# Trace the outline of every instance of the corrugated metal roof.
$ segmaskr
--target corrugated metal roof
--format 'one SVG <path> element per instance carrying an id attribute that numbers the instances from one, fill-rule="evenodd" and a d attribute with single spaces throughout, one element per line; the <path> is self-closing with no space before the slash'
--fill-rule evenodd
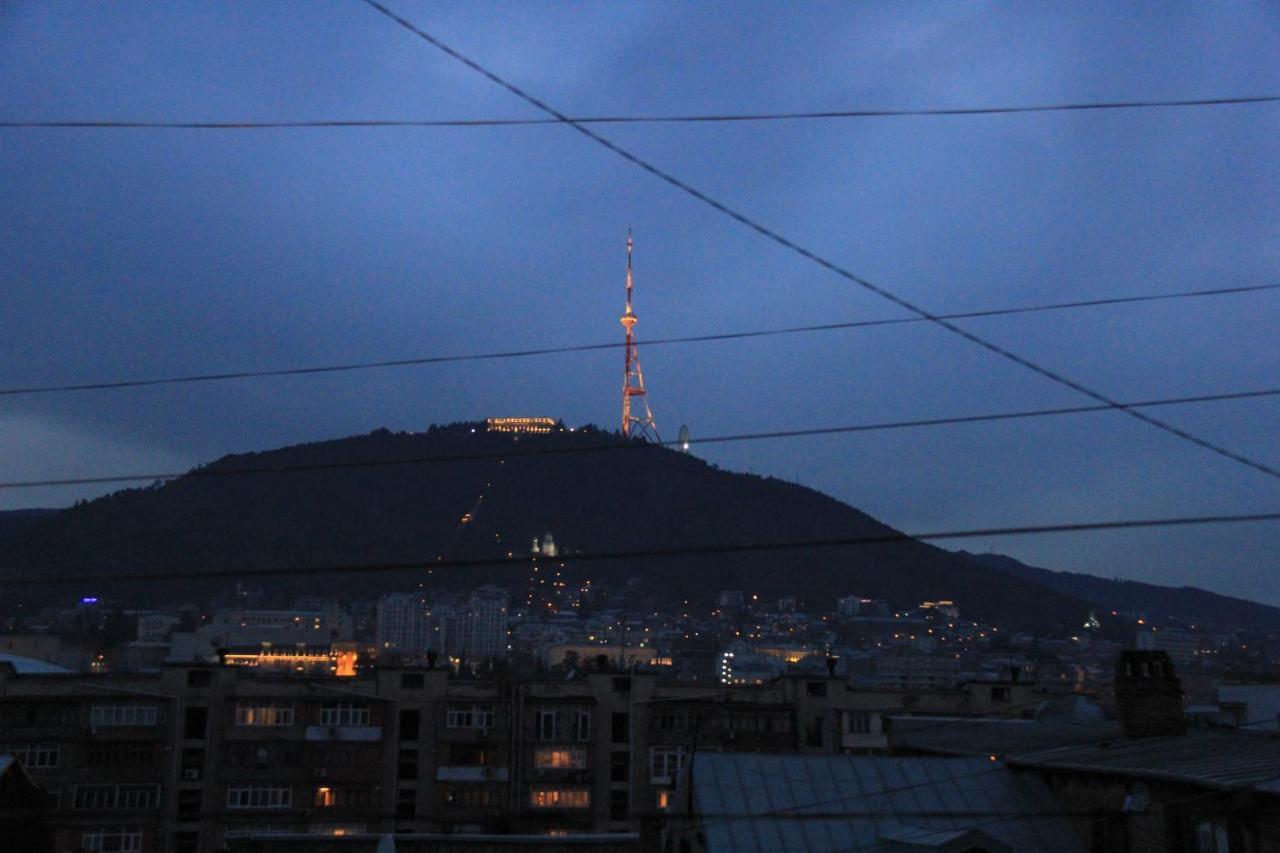
<path id="1" fill-rule="evenodd" d="M 1009 758 L 1011 764 L 1115 774 L 1138 778 L 1162 779 L 1223 788 L 1250 788 L 1280 794 L 1280 735 L 1236 731 L 1218 732 L 1197 732 L 1179 736 L 1113 741 L 1105 745 L 1060 747 Z"/>
<path id="2" fill-rule="evenodd" d="M 852 850 L 886 850 L 905 834 L 977 829 L 1017 850 L 1079 853 L 1084 848 L 1048 789 L 1037 778 L 1018 776 L 998 762 L 971 758 L 901 758 L 831 755 L 814 756 L 714 753 L 698 753 L 691 767 L 695 820 L 700 819 L 709 850 L 827 853 Z"/>

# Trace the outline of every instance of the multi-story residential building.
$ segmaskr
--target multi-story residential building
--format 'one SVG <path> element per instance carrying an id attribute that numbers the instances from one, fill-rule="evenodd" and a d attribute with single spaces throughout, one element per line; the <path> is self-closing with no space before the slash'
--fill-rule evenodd
<path id="1" fill-rule="evenodd" d="M 496 586 L 486 586 L 478 589 L 472 594 L 467 605 L 465 654 L 472 660 L 503 658 L 507 656 L 508 638 L 508 594 Z"/>
<path id="2" fill-rule="evenodd" d="M 377 647 L 380 651 L 397 652 L 404 654 L 414 654 L 425 653 L 429 647 L 428 623 L 429 619 L 426 607 L 420 596 L 407 593 L 393 593 L 381 597 L 377 602 L 375 633 Z"/>
<path id="3" fill-rule="evenodd" d="M 189 663 L 168 665 L 156 675 L 20 673 L 0 663 L 0 752 L 13 755 L 36 782 L 55 796 L 56 850 L 205 853 L 223 848 L 229 839 L 254 833 L 595 832 L 639 831 L 652 834 L 688 759 L 696 750 L 834 753 L 875 751 L 884 747 L 883 716 L 907 710 L 908 701 L 932 712 L 959 711 L 972 698 L 960 691 L 923 700 L 892 691 L 858 690 L 830 676 L 785 676 L 763 686 L 727 687 L 665 683 L 651 672 L 595 671 L 570 679 L 488 680 L 455 676 L 450 669 L 386 668 L 342 678 L 249 667 Z"/>

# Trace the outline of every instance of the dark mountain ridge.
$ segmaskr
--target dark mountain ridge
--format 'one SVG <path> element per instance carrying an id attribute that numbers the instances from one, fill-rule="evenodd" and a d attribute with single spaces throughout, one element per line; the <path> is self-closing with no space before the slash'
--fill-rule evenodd
<path id="1" fill-rule="evenodd" d="M 975 564 L 1001 571 L 1018 578 L 1031 580 L 1049 589 L 1089 603 L 1101 609 L 1144 613 L 1154 618 L 1165 618 L 1223 628 L 1248 627 L 1280 628 L 1280 609 L 1248 600 L 1223 595 L 1195 587 L 1170 587 L 1128 580 L 1103 578 L 1081 573 L 1050 570 L 1029 565 L 1007 556 L 996 554 L 972 554 L 962 551 L 958 553 Z"/>
<path id="2" fill-rule="evenodd" d="M 25 518 L 0 540 L 0 563 L 22 574 L 145 572 L 225 571 L 227 580 L 219 584 L 101 585 L 90 593 L 138 601 L 196 600 L 212 588 L 228 588 L 238 571 L 261 568 L 410 563 L 427 568 L 440 559 L 480 559 L 529 555 L 532 540 L 551 530 L 562 549 L 590 553 L 890 535 L 895 531 L 864 513 L 811 489 L 770 478 L 721 470 L 691 455 L 631 442 L 593 428 L 540 435 L 487 433 L 481 424 L 457 424 L 414 434 L 378 430 L 368 435 L 225 457 L 169 483 L 117 493 L 49 515 Z M 766 599 L 789 593 L 817 607 L 832 607 L 836 597 L 855 592 L 911 607 L 928 598 L 954 598 L 967 616 L 1010 627 L 1075 629 L 1095 602 L 916 540 L 882 544 L 565 563 L 565 579 L 615 584 L 637 576 L 661 598 L 709 601 L 720 589 L 741 589 Z M 461 588 L 492 582 L 518 589 L 530 573 L 508 566 L 414 571 L 297 575 L 256 581 L 279 598 L 304 593 L 363 598 L 420 584 Z M 33 587 L 27 595 L 86 594 L 83 590 Z"/>

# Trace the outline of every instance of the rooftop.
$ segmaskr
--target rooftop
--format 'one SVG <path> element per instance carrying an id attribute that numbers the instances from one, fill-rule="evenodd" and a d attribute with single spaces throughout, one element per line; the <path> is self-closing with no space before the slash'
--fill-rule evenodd
<path id="1" fill-rule="evenodd" d="M 708 850 L 773 851 L 806 851 L 810 853 L 843 850 L 887 851 L 901 848 L 905 838 L 937 844 L 964 838 L 986 837 L 1013 850 L 1082 852 L 1082 844 L 1047 787 L 1035 777 L 1015 774 L 1001 763 L 982 758 L 916 758 L 699 753 L 692 760 L 690 778 L 693 794 L 693 815 L 706 837 Z"/>

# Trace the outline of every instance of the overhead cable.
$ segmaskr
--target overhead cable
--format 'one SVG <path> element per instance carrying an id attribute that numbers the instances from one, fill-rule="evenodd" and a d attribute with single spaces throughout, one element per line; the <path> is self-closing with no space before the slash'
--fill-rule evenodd
<path id="1" fill-rule="evenodd" d="M 891 532 L 874 535 L 765 542 L 709 544 L 690 546 L 560 554 L 554 559 L 563 563 L 593 563 L 620 560 L 653 560 L 677 557 L 751 553 L 765 553 L 803 549 L 826 549 L 962 539 L 1022 536 L 1245 523 L 1263 523 L 1280 521 L 1280 511 L 1261 513 L 1168 517 L 949 530 L 914 533 Z M 0 576 L 0 586 L 84 583 L 153 582 L 182 582 L 227 578 L 304 576 L 310 578 L 320 575 L 492 567 L 528 567 L 531 557 L 504 557 L 442 560 L 429 559 L 344 564 L 208 569 L 175 567 L 164 571 L 120 571 L 14 575 Z"/>
<path id="2" fill-rule="evenodd" d="M 225 371 L 164 377 L 21 386 L 0 388 L 0 396 L 20 396 L 147 387 L 167 385 L 347 372 L 476 361 L 501 360 L 623 348 L 623 342 L 606 342 L 479 353 L 422 356 L 361 362 L 241 371 Z M 1080 300 L 1024 306 L 986 309 L 939 315 L 940 319 L 962 319 L 1016 315 L 1127 304 L 1197 298 L 1278 290 L 1280 284 L 1261 284 Z M 646 349 L 657 346 L 724 341 L 885 326 L 926 323 L 926 318 L 914 316 L 842 322 L 659 338 L 644 341 Z"/>
<path id="3" fill-rule="evenodd" d="M 169 121 L 88 119 L 46 120 L 0 120 L 0 128 L 17 129 L 142 129 L 231 130 L 360 128 L 544 126 L 568 123 L 584 124 L 705 124 L 904 117 L 953 117 L 1042 113 L 1205 107 L 1271 103 L 1280 101 L 1280 95 L 1154 100 L 1093 101 L 1027 105 L 800 111 L 700 114 L 575 116 L 566 118 L 392 119 L 337 119 L 265 121 L 243 120 L 215 121 Z"/>
<path id="4" fill-rule="evenodd" d="M 516 458 L 649 449 L 658 447 L 679 448 L 686 442 L 677 440 L 648 443 L 638 441 L 568 447 L 526 448 L 504 452 L 461 453 L 373 460 L 291 464 L 222 468 L 198 468 L 183 472 L 143 473 L 29 480 L 0 481 L 0 489 L 47 487 L 212 478 L 365 468 L 377 468 L 464 461 L 503 460 Z M 688 440 L 689 447 L 715 444 L 942 426 L 1112 411 L 1123 407 L 1142 408 L 1270 397 L 1280 395 L 1280 388 L 1137 401 L 1114 405 L 1097 404 L 933 418 L 915 419 L 713 436 Z"/>
<path id="5" fill-rule="evenodd" d="M 1014 351 L 967 330 L 884 287 L 856 274 L 720 201 L 608 139 L 589 127 L 580 123 L 443 42 L 376 0 L 362 0 L 365 4 L 423 40 L 550 116 L 631 163 L 740 224 L 866 290 L 1010 362 L 1101 403 L 1111 405 L 1136 419 L 1187 442 L 1227 459 L 1280 480 L 1280 470 L 1138 410 L 1123 406 L 1112 398 Z"/>

